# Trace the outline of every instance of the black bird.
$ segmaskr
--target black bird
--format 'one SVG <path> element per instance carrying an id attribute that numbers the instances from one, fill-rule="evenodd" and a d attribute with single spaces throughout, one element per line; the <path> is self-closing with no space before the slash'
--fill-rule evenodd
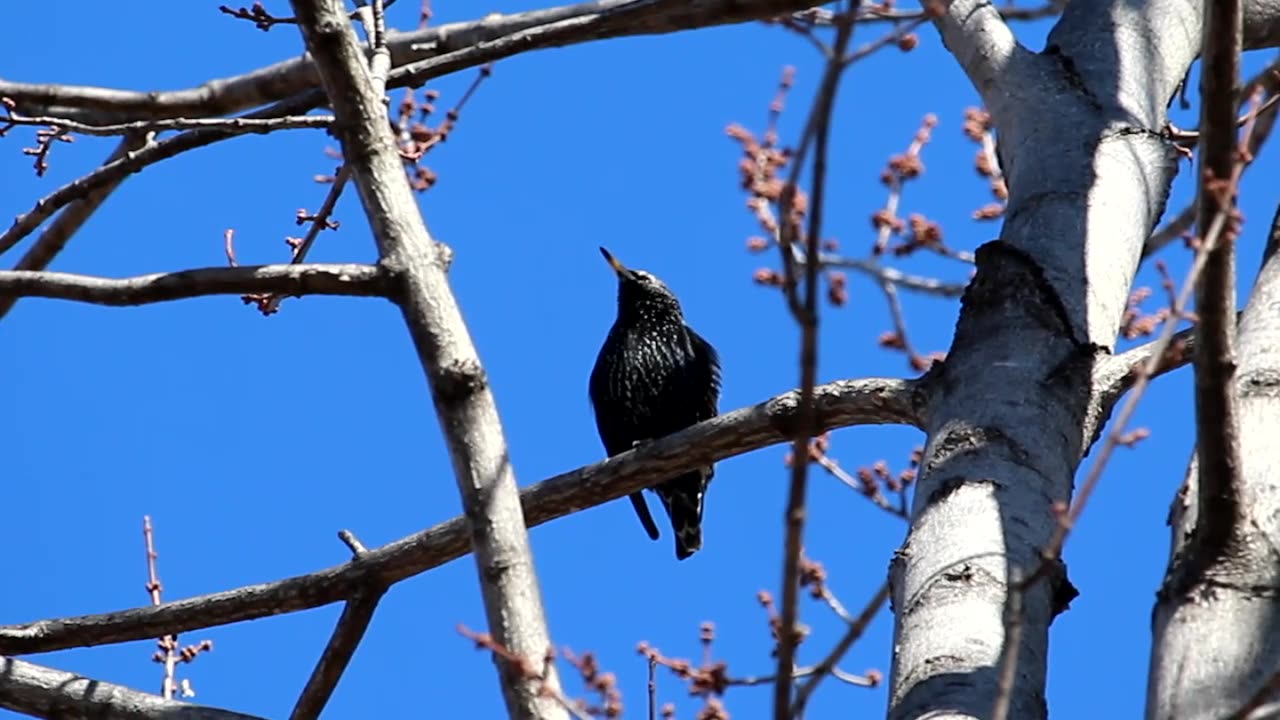
<path id="1" fill-rule="evenodd" d="M 644 271 L 627 269 L 603 247 L 599 249 L 618 277 L 618 310 L 616 319 L 599 354 L 590 378 L 589 389 L 599 434 L 610 457 L 718 415 L 720 368 L 716 349 L 686 325 L 678 299 L 659 279 Z M 665 507 L 675 534 L 675 551 L 678 561 L 687 558 L 702 547 L 701 523 L 704 495 L 715 468 L 707 466 L 661 483 L 653 488 Z M 660 536 L 641 492 L 631 494 L 630 501 L 651 540 Z"/>

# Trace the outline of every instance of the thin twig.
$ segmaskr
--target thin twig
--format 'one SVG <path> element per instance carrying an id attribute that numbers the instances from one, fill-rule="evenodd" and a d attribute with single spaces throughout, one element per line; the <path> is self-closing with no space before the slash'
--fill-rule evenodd
<path id="1" fill-rule="evenodd" d="M 835 673 L 839 662 L 858 639 L 860 639 L 889 598 L 890 587 L 887 582 L 882 584 L 878 591 L 867 603 L 854 621 L 850 623 L 845 633 L 824 659 L 814 667 L 812 677 L 798 688 L 794 704 L 789 709 L 791 719 L 802 717 L 805 708 L 814 691 L 826 675 Z M 841 680 L 855 684 L 860 684 L 845 675 Z"/>
<path id="2" fill-rule="evenodd" d="M 1007 594 L 1004 623 L 1005 631 L 1004 642 L 997 681 L 996 696 L 990 720 L 1006 720 L 1012 698 L 1014 682 L 1017 674 L 1017 661 L 1024 623 L 1022 612 L 1023 593 L 1021 589 L 1021 570 L 1015 566 L 1009 569 L 1009 586 L 1011 590 Z"/>
<path id="3" fill-rule="evenodd" d="M 162 697 L 166 700 L 172 700 L 178 689 L 176 679 L 176 667 L 178 660 L 176 652 L 178 645 L 176 635 L 166 634 L 157 641 L 161 650 L 157 653 L 163 661 L 164 669 L 162 680 Z M 154 548 L 153 531 L 150 516 L 144 516 L 143 529 L 148 575 L 147 589 L 153 606 L 162 605 L 162 586 L 159 580 L 157 565 L 158 554 Z"/>
<path id="4" fill-rule="evenodd" d="M 319 210 L 313 215 L 303 215 L 300 210 L 299 222 L 310 222 L 307 232 L 294 251 L 290 264 L 299 264 L 303 263 L 316 239 L 324 229 L 337 229 L 337 222 L 330 223 L 330 218 L 351 174 L 348 165 L 344 164 L 338 170 Z M 264 298 L 254 299 L 259 309 L 265 315 L 270 315 L 278 311 L 280 304 L 288 295 L 276 293 Z"/>
<path id="5" fill-rule="evenodd" d="M 226 129 L 203 128 L 191 130 L 127 153 L 122 157 L 108 162 L 84 176 L 66 184 L 37 201 L 30 211 L 17 217 L 11 227 L 0 236 L 0 253 L 4 253 L 50 218 L 57 211 L 71 202 L 85 197 L 94 191 L 118 183 L 128 176 L 141 170 L 147 166 L 190 150 L 240 135 Z M 313 107 L 315 98 L 309 94 L 302 94 L 246 115 L 249 119 L 287 116 Z"/>
<path id="6" fill-rule="evenodd" d="M 805 294 L 803 308 L 797 314 L 794 288 L 797 284 L 794 263 L 788 262 L 787 290 L 793 312 L 801 328 L 800 369 L 800 410 L 792 452 L 794 459 L 784 520 L 786 529 L 782 581 L 781 623 L 777 648 L 778 679 L 774 693 L 774 717 L 778 720 L 787 720 L 792 702 L 791 692 L 797 636 L 799 574 L 806 506 L 808 444 L 815 433 L 813 402 L 817 373 L 817 354 L 819 253 L 825 195 L 827 148 L 832 113 L 842 71 L 849 66 L 843 60 L 853 35 L 852 15 L 861 0 L 851 0 L 849 7 L 850 22 L 839 24 L 802 140 L 795 155 L 791 178 L 782 193 L 780 213 L 783 256 L 789 262 L 792 256 L 795 221 L 792 204 L 796 195 L 796 181 L 804 161 L 804 153 L 811 140 L 814 147 L 814 157 L 805 268 Z"/>
<path id="7" fill-rule="evenodd" d="M 334 210 L 337 202 L 350 177 L 349 167 L 345 164 L 340 167 L 335 176 L 328 193 L 319 210 L 312 216 L 306 218 L 311 224 L 305 236 L 294 253 L 291 263 L 296 264 L 303 262 L 321 231 L 331 226 L 329 220 Z"/>
<path id="8" fill-rule="evenodd" d="M 924 294 L 950 298 L 958 298 L 962 296 L 967 286 L 963 283 L 948 283 L 934 278 L 903 273 L 895 268 L 884 266 L 874 259 L 850 258 L 823 252 L 820 256 L 820 263 L 825 267 L 838 267 L 854 269 L 867 275 L 879 282 L 887 282 L 899 287 L 916 291 Z"/>
<path id="9" fill-rule="evenodd" d="M 1223 552 L 1234 537 L 1240 517 L 1242 460 L 1240 446 L 1240 422 L 1236 393 L 1236 247 L 1240 218 L 1236 205 L 1239 177 L 1248 159 L 1235 130 L 1235 105 L 1241 51 L 1242 9 L 1240 0 L 1217 0 L 1205 6 L 1204 47 L 1202 52 L 1200 157 L 1202 168 L 1198 191 L 1196 231 L 1205 247 L 1203 272 L 1194 301 L 1199 318 L 1195 364 L 1195 397 L 1198 465 L 1198 509 L 1193 556 L 1203 565 Z M 1258 90 L 1251 102 L 1251 118 L 1257 118 L 1261 94 Z"/>
<path id="10" fill-rule="evenodd" d="M 651 655 L 646 657 L 648 673 L 647 695 L 648 699 L 648 720 L 656 720 L 657 705 L 656 698 L 657 689 L 656 674 L 656 668 L 657 664 L 655 658 Z"/>
<path id="11" fill-rule="evenodd" d="M 124 176 L 117 180 L 103 185 L 68 204 L 44 230 L 13 268 L 14 270 L 35 271 L 44 270 L 63 249 L 70 240 L 106 200 L 122 183 Z M 108 157 L 104 164 L 113 162 L 128 153 L 144 147 L 148 142 L 146 134 L 131 134 L 125 136 Z M 0 318 L 4 317 L 19 299 L 14 296 L 1 296 L 0 301 Z"/>
<path id="12" fill-rule="evenodd" d="M 251 8 L 232 8 L 224 5 L 219 7 L 219 11 L 235 18 L 253 22 L 256 28 L 266 32 L 276 25 L 296 25 L 298 21 L 293 17 L 287 17 L 273 16 L 264 9 L 260 3 L 255 3 Z M 348 15 L 348 19 L 355 21 L 363 19 L 362 12 L 365 8 L 365 2 L 361 1 L 358 8 Z M 386 0 L 382 5 L 387 8 L 394 4 L 397 0 Z"/>
<path id="13" fill-rule="evenodd" d="M 1265 108 L 1250 113 L 1246 108 L 1255 91 L 1261 89 L 1270 96 L 1269 101 L 1275 99 L 1280 88 L 1280 61 L 1275 61 L 1249 80 L 1243 87 L 1236 104 L 1237 112 L 1243 111 L 1244 124 L 1253 126 L 1248 135 L 1246 164 L 1251 165 L 1270 136 L 1280 110 L 1280 106 L 1269 102 Z M 1196 204 L 1192 202 L 1147 239 L 1143 248 L 1143 258 L 1149 257 L 1177 239 L 1190 235 L 1196 219 Z"/>

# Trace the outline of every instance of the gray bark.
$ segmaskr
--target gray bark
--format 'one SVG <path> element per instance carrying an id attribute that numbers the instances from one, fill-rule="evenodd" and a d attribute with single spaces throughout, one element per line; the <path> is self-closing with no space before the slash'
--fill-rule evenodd
<path id="1" fill-rule="evenodd" d="M 53 720 L 99 720 L 106 717 L 115 720 L 264 720 L 255 716 L 164 699 L 156 695 L 11 658 L 0 657 L 0 707 L 35 717 Z"/>
<path id="2" fill-rule="evenodd" d="M 541 662 L 552 647 L 516 483 L 494 397 L 446 276 L 451 250 L 432 239 L 422 218 L 389 131 L 386 98 L 371 74 L 341 0 L 292 0 L 293 9 L 335 115 L 335 128 L 379 251 L 381 265 L 393 276 L 400 307 L 429 383 L 438 418 L 447 443 L 470 534 L 490 632 L 494 641 L 522 662 L 496 660 L 509 715 L 520 720 L 568 718 L 558 701 L 559 683 L 554 664 Z"/>

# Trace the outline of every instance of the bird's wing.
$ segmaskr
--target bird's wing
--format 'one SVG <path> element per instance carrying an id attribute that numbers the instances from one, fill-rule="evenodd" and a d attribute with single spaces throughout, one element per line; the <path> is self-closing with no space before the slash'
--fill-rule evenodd
<path id="1" fill-rule="evenodd" d="M 602 350 L 589 380 L 589 398 L 591 402 L 598 432 L 609 457 L 614 456 L 632 448 L 640 438 L 634 438 L 616 411 L 598 404 L 598 399 L 606 397 L 608 379 L 611 368 L 607 346 Z M 630 502 L 647 535 L 654 541 L 661 536 L 641 491 L 629 495 Z"/>
<path id="2" fill-rule="evenodd" d="M 699 404 L 698 413 L 698 421 L 710 419 L 718 414 L 718 404 L 721 382 L 721 373 L 718 353 L 711 344 L 686 325 L 686 329 L 694 355 L 693 367 L 696 371 L 689 375 L 689 390 L 696 395 L 703 398 L 704 402 Z"/>
<path id="3" fill-rule="evenodd" d="M 632 448 L 635 441 L 642 438 L 632 437 L 616 408 L 609 406 L 608 384 L 613 362 L 609 352 L 608 341 L 602 350 L 592 371 L 589 382 L 589 399 L 592 405 L 594 417 L 599 435 L 608 456 L 616 455 Z"/>

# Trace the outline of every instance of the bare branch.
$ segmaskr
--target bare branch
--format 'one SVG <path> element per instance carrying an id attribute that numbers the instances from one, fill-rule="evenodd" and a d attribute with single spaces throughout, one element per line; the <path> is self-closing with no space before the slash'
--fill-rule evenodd
<path id="1" fill-rule="evenodd" d="M 784 720 L 790 715 L 795 654 L 799 638 L 797 627 L 799 586 L 808 475 L 808 447 L 811 438 L 817 434 L 814 390 L 817 383 L 819 302 L 818 297 L 819 252 L 824 208 L 828 141 L 834 105 L 842 73 L 848 66 L 846 53 L 853 36 L 853 12 L 859 2 L 849 2 L 846 21 L 838 23 L 835 40 L 827 55 L 823 76 L 795 157 L 790 181 L 784 188 L 780 202 L 781 236 L 784 260 L 792 257 L 798 222 L 793 204 L 797 192 L 796 181 L 803 165 L 806 148 L 812 143 L 814 148 L 809 225 L 804 235 L 804 295 L 802 308 L 797 302 L 795 290 L 799 283 L 795 262 L 786 263 L 788 296 L 794 317 L 800 327 L 800 411 L 793 442 L 791 476 L 784 520 L 785 533 L 781 596 L 781 628 L 778 633 L 776 682 L 774 692 L 774 718 Z"/>
<path id="2" fill-rule="evenodd" d="M 71 202 L 52 222 L 15 266 L 14 270 L 41 271 L 60 253 L 70 239 L 96 211 L 123 181 L 126 176 L 122 175 L 117 179 L 102 185 Z M 104 164 L 109 164 L 129 153 L 144 147 L 147 141 L 145 135 L 129 135 L 122 139 Z M 0 318 L 4 317 L 17 301 L 17 296 L 0 296 Z"/>
<path id="3" fill-rule="evenodd" d="M 0 253 L 6 252 L 52 216 L 59 209 L 76 200 L 89 197 L 90 193 L 117 185 L 124 179 L 147 166 L 190 150 L 241 134 L 224 129 L 205 128 L 186 132 L 159 142 L 150 143 L 137 150 L 130 150 L 117 159 L 109 161 L 94 171 L 63 186 L 38 201 L 30 211 L 16 218 L 13 225 L 0 236 Z M 249 118 L 265 118 L 285 116 L 304 111 L 314 106 L 316 98 L 309 95 L 296 96 L 245 116 Z"/>
<path id="4" fill-rule="evenodd" d="M 7 657 L 0 657 L 0 708 L 50 720 L 97 720 L 108 717 L 114 720 L 264 720 L 255 716 L 164 699 L 156 695 Z"/>
<path id="5" fill-rule="evenodd" d="M 371 621 L 377 606 L 384 593 L 384 588 L 371 587 L 358 593 L 347 602 L 332 635 L 290 716 L 290 720 L 313 720 L 319 717 L 351 660 Z"/>
<path id="6" fill-rule="evenodd" d="M 28 117 L 14 112 L 0 118 L 12 126 L 52 126 L 64 131 L 93 136 L 110 136 L 171 130 L 213 129 L 226 131 L 231 134 L 264 134 L 274 131 L 290 129 L 327 129 L 333 124 L 332 115 L 304 115 L 269 118 L 179 118 L 155 120 L 145 120 L 107 125 L 93 125 L 66 118 L 43 116 Z"/>
<path id="7" fill-rule="evenodd" d="M 1017 658 L 1024 626 L 1023 607 L 1024 593 L 1021 589 L 1022 578 L 1020 568 L 1015 566 L 1010 568 L 1008 582 L 1014 589 L 1007 594 L 1004 616 L 1005 634 L 999 667 L 996 696 L 990 720 L 1007 720 L 1017 674 Z"/>
<path id="8" fill-rule="evenodd" d="M 824 659 L 812 668 L 812 677 L 798 688 L 795 701 L 790 710 L 791 717 L 802 718 L 808 701 L 824 677 L 829 674 L 849 682 L 847 677 L 840 677 L 837 665 L 848 651 L 861 637 L 889 598 L 890 588 L 886 581 L 855 619 L 852 619 L 845 633 Z M 855 681 L 850 684 L 863 684 Z"/>
<path id="9" fill-rule="evenodd" d="M 201 653 L 211 650 L 213 646 L 212 641 L 206 640 L 183 648 L 179 645 L 177 634 L 167 634 L 157 639 L 158 649 L 151 659 L 164 665 L 161 696 L 166 700 L 172 700 L 177 693 L 187 697 L 195 694 L 187 680 L 179 683 L 176 678 L 177 664 L 193 662 Z M 149 516 L 144 516 L 143 528 L 148 574 L 147 590 L 153 606 L 161 606 L 163 587 L 158 574 L 158 554 L 155 548 L 153 527 Z"/>
<path id="10" fill-rule="evenodd" d="M 1003 104 L 1008 101 L 998 96 L 999 83 L 1007 71 L 1008 65 L 1020 56 L 1026 56 L 1030 53 L 1021 46 L 993 3 L 982 0 L 954 0 L 936 5 L 941 11 L 934 20 L 944 43 L 960 64 L 983 99 L 985 105 L 998 117 L 1002 116 Z M 923 0 L 921 4 L 928 8 L 933 2 Z"/>
<path id="11" fill-rule="evenodd" d="M 1173 334 L 1167 341 L 1162 337 L 1099 362 L 1094 372 L 1094 383 L 1100 398 L 1098 405 L 1100 410 L 1108 413 L 1121 396 L 1135 385 L 1141 377 L 1155 378 L 1189 364 L 1193 360 L 1196 349 L 1196 328 L 1192 327 Z"/>
<path id="12" fill-rule="evenodd" d="M 258 2 L 251 7 L 232 8 L 224 5 L 218 8 L 220 12 L 236 18 L 253 22 L 256 28 L 266 32 L 275 25 L 284 24 L 297 24 L 297 19 L 292 17 L 279 17 L 271 15 Z M 359 7 L 348 15 L 349 19 L 353 21 L 359 20 L 367 6 L 366 2 L 360 0 L 356 3 Z M 391 7 L 397 0 L 386 0 L 383 7 Z"/>
<path id="13" fill-rule="evenodd" d="M 557 47 L 616 37 L 658 34 L 768 18 L 821 4 L 816 0 L 653 0 L 638 3 L 633 0 L 595 0 L 581 3 L 505 15 L 494 13 L 480 19 L 431 27 L 411 32 L 389 33 L 387 40 L 394 68 L 388 88 L 409 85 L 411 74 L 398 71 L 405 64 L 483 45 L 487 48 L 436 66 L 428 74 L 412 74 L 414 82 L 485 63 L 532 48 L 503 40 L 537 27 L 577 20 L 576 30 L 550 38 L 541 47 Z M 181 117 L 207 117 L 234 113 L 316 89 L 319 80 L 313 63 L 307 58 L 291 58 L 244 74 L 212 81 L 198 87 L 174 91 L 146 92 L 84 86 L 20 83 L 0 79 L 0 96 L 15 100 L 19 109 L 30 115 L 51 115 L 84 121 L 115 122 Z"/>
<path id="14" fill-rule="evenodd" d="M 0 627 L 0 654 L 27 654 L 145 639 L 167 632 L 181 632 L 314 608 L 347 599 L 369 584 L 394 584 L 469 553 L 469 533 L 461 516 L 374 550 L 361 559 L 304 575 L 150 607 Z M 520 492 L 526 525 L 532 527 L 624 497 L 692 469 L 792 439 L 800 393 L 793 390 L 756 405 L 738 409 L 620 455 L 550 478 Z M 832 382 L 814 389 L 818 431 L 862 424 L 923 424 L 916 395 L 923 391 L 918 381 L 873 378 Z"/>
<path id="15" fill-rule="evenodd" d="M 1280 97 L 1280 60 L 1270 64 L 1247 82 L 1239 93 L 1236 104 L 1237 114 L 1243 110 L 1256 90 L 1261 88 L 1268 96 L 1267 104 L 1257 110 L 1256 115 L 1246 114 L 1246 122 L 1252 121 L 1253 127 L 1248 137 L 1246 164 L 1250 166 L 1270 136 L 1276 122 L 1278 106 L 1273 101 Z M 1175 240 L 1188 235 L 1194 226 L 1196 215 L 1196 203 L 1189 203 L 1185 208 L 1148 238 L 1143 248 L 1143 259 L 1148 258 Z"/>
<path id="16" fill-rule="evenodd" d="M 1239 512 L 1242 467 L 1239 412 L 1236 400 L 1236 243 L 1239 232 L 1239 214 L 1235 203 L 1243 163 L 1238 156 L 1235 101 L 1238 93 L 1242 18 L 1241 0 L 1217 0 L 1205 4 L 1204 45 L 1202 52 L 1200 146 L 1202 173 L 1198 186 L 1197 231 L 1206 259 L 1194 302 L 1199 318 L 1195 364 L 1195 400 L 1199 471 L 1199 510 L 1195 553 L 1202 562 L 1211 562 L 1233 539 Z"/>
<path id="17" fill-rule="evenodd" d="M 177 300 L 206 295 L 272 293 L 295 295 L 389 296 L 394 290 L 387 273 L 379 266 L 356 264 L 278 264 L 274 265 L 206 268 L 117 279 L 48 271 L 0 271 L 0 297 L 39 297 L 74 300 L 103 305 L 126 306 Z"/>
<path id="18" fill-rule="evenodd" d="M 492 639 L 519 657 L 543 657 L 552 646 L 514 473 L 493 394 L 446 276 L 451 250 L 433 240 L 421 215 L 392 136 L 386 101 L 371 72 L 340 0 L 290 0 L 302 34 L 338 121 L 335 126 L 383 263 L 394 273 L 402 290 L 397 299 L 427 379 L 454 466 L 454 473 L 468 525 Z M 508 663 L 497 664 L 508 711 L 515 720 L 567 718 L 566 711 L 554 700 L 560 684 L 553 664 L 537 679 Z M 381 2 L 373 3 L 374 14 L 381 10 Z M 375 43 L 384 36 L 374 30 Z M 374 53 L 375 60 L 383 54 L 380 47 Z"/>
<path id="19" fill-rule="evenodd" d="M 935 278 L 904 273 L 892 267 L 881 265 L 876 259 L 867 259 L 853 258 L 823 253 L 820 257 L 820 264 L 825 267 L 840 267 L 853 269 L 865 274 L 879 282 L 886 283 L 925 294 L 951 298 L 957 298 L 963 295 L 966 283 L 948 283 Z"/>
<path id="20" fill-rule="evenodd" d="M 303 263 L 315 241 L 323 230 L 329 228 L 336 229 L 339 225 L 330 222 L 330 218 L 343 191 L 350 177 L 349 167 L 344 164 L 338 170 L 333 179 L 329 190 L 319 210 L 313 215 L 299 210 L 298 223 L 311 222 L 307 232 L 297 245 L 290 262 L 295 265 Z M 260 297 L 255 299 L 261 312 L 266 316 L 278 311 L 280 304 L 287 295 L 275 294 L 267 297 Z"/>

